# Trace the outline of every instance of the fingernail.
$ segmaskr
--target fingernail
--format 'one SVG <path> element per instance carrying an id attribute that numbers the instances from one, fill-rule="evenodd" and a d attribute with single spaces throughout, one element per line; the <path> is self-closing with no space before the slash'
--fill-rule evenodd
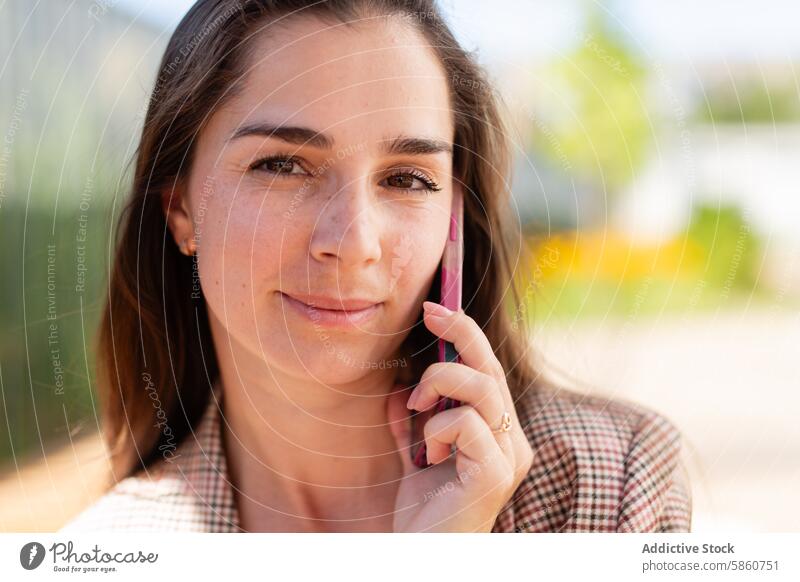
<path id="1" fill-rule="evenodd" d="M 436 316 L 445 317 L 452 315 L 453 313 L 451 310 L 442 305 L 432 302 L 427 301 L 423 303 L 423 307 L 426 311 L 432 315 Z"/>
<path id="2" fill-rule="evenodd" d="M 418 397 L 418 394 L 415 389 L 411 394 L 407 402 L 407 407 L 409 410 L 413 409 L 415 404 Z"/>

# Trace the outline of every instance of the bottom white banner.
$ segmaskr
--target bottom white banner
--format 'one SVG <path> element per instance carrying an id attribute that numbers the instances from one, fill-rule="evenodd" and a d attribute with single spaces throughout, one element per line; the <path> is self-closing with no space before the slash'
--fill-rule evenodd
<path id="1" fill-rule="evenodd" d="M 783 580 L 800 581 L 799 534 L 590 534 L 157 534 L 29 534 L 0 534 L 0 580 L 74 579 L 139 580 L 194 575 L 208 578 L 269 580 L 273 577 L 308 580 L 430 580 L 439 575 L 444 580 L 508 580 L 510 576 L 521 576 L 530 581 L 582 576 L 597 580 Z"/>

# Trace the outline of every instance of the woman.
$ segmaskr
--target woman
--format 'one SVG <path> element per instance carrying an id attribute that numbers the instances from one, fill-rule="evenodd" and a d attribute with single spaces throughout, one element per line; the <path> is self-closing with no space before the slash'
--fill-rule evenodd
<path id="1" fill-rule="evenodd" d="M 691 504 L 679 461 L 679 434 L 669 422 L 647 409 L 551 388 L 532 368 L 525 329 L 518 329 L 519 297 L 512 284 L 520 250 L 507 200 L 508 145 L 495 98 L 483 72 L 455 40 L 431 0 L 254 1 L 199 0 L 179 24 L 164 55 L 143 128 L 131 198 L 123 215 L 99 345 L 105 433 L 115 480 L 109 491 L 62 530 L 502 532 L 517 531 L 688 531 Z M 464 195 L 464 309 L 450 313 L 438 306 L 438 268 L 449 229 L 450 204 L 455 194 Z M 432 466 L 422 469 L 411 462 L 410 415 L 426 413 L 423 436 Z M 453 342 L 463 363 L 437 363 L 436 339 Z M 445 395 L 463 404 L 431 416 L 431 407 Z"/>

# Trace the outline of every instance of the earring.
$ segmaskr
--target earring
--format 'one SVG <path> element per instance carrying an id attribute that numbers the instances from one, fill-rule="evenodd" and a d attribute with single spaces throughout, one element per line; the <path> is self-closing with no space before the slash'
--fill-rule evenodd
<path id="1" fill-rule="evenodd" d="M 191 240 L 187 238 L 182 241 L 179 246 L 181 253 L 187 256 L 191 256 L 195 254 L 196 250 L 196 243 L 192 238 Z"/>

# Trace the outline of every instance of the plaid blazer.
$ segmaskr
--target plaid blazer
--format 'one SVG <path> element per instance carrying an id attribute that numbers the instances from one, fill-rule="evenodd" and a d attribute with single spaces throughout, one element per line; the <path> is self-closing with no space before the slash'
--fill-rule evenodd
<path id="1" fill-rule="evenodd" d="M 529 473 L 499 514 L 491 532 L 689 532 L 691 521 L 691 495 L 681 458 L 680 434 L 668 420 L 647 408 L 635 404 L 547 388 L 532 392 L 517 405 L 518 415 L 536 455 Z M 138 531 L 241 532 L 231 484 L 228 479 L 221 435 L 220 389 L 214 388 L 207 408 L 196 429 L 180 445 L 172 459 L 159 461 L 152 468 L 123 479 L 58 532 Z"/>

